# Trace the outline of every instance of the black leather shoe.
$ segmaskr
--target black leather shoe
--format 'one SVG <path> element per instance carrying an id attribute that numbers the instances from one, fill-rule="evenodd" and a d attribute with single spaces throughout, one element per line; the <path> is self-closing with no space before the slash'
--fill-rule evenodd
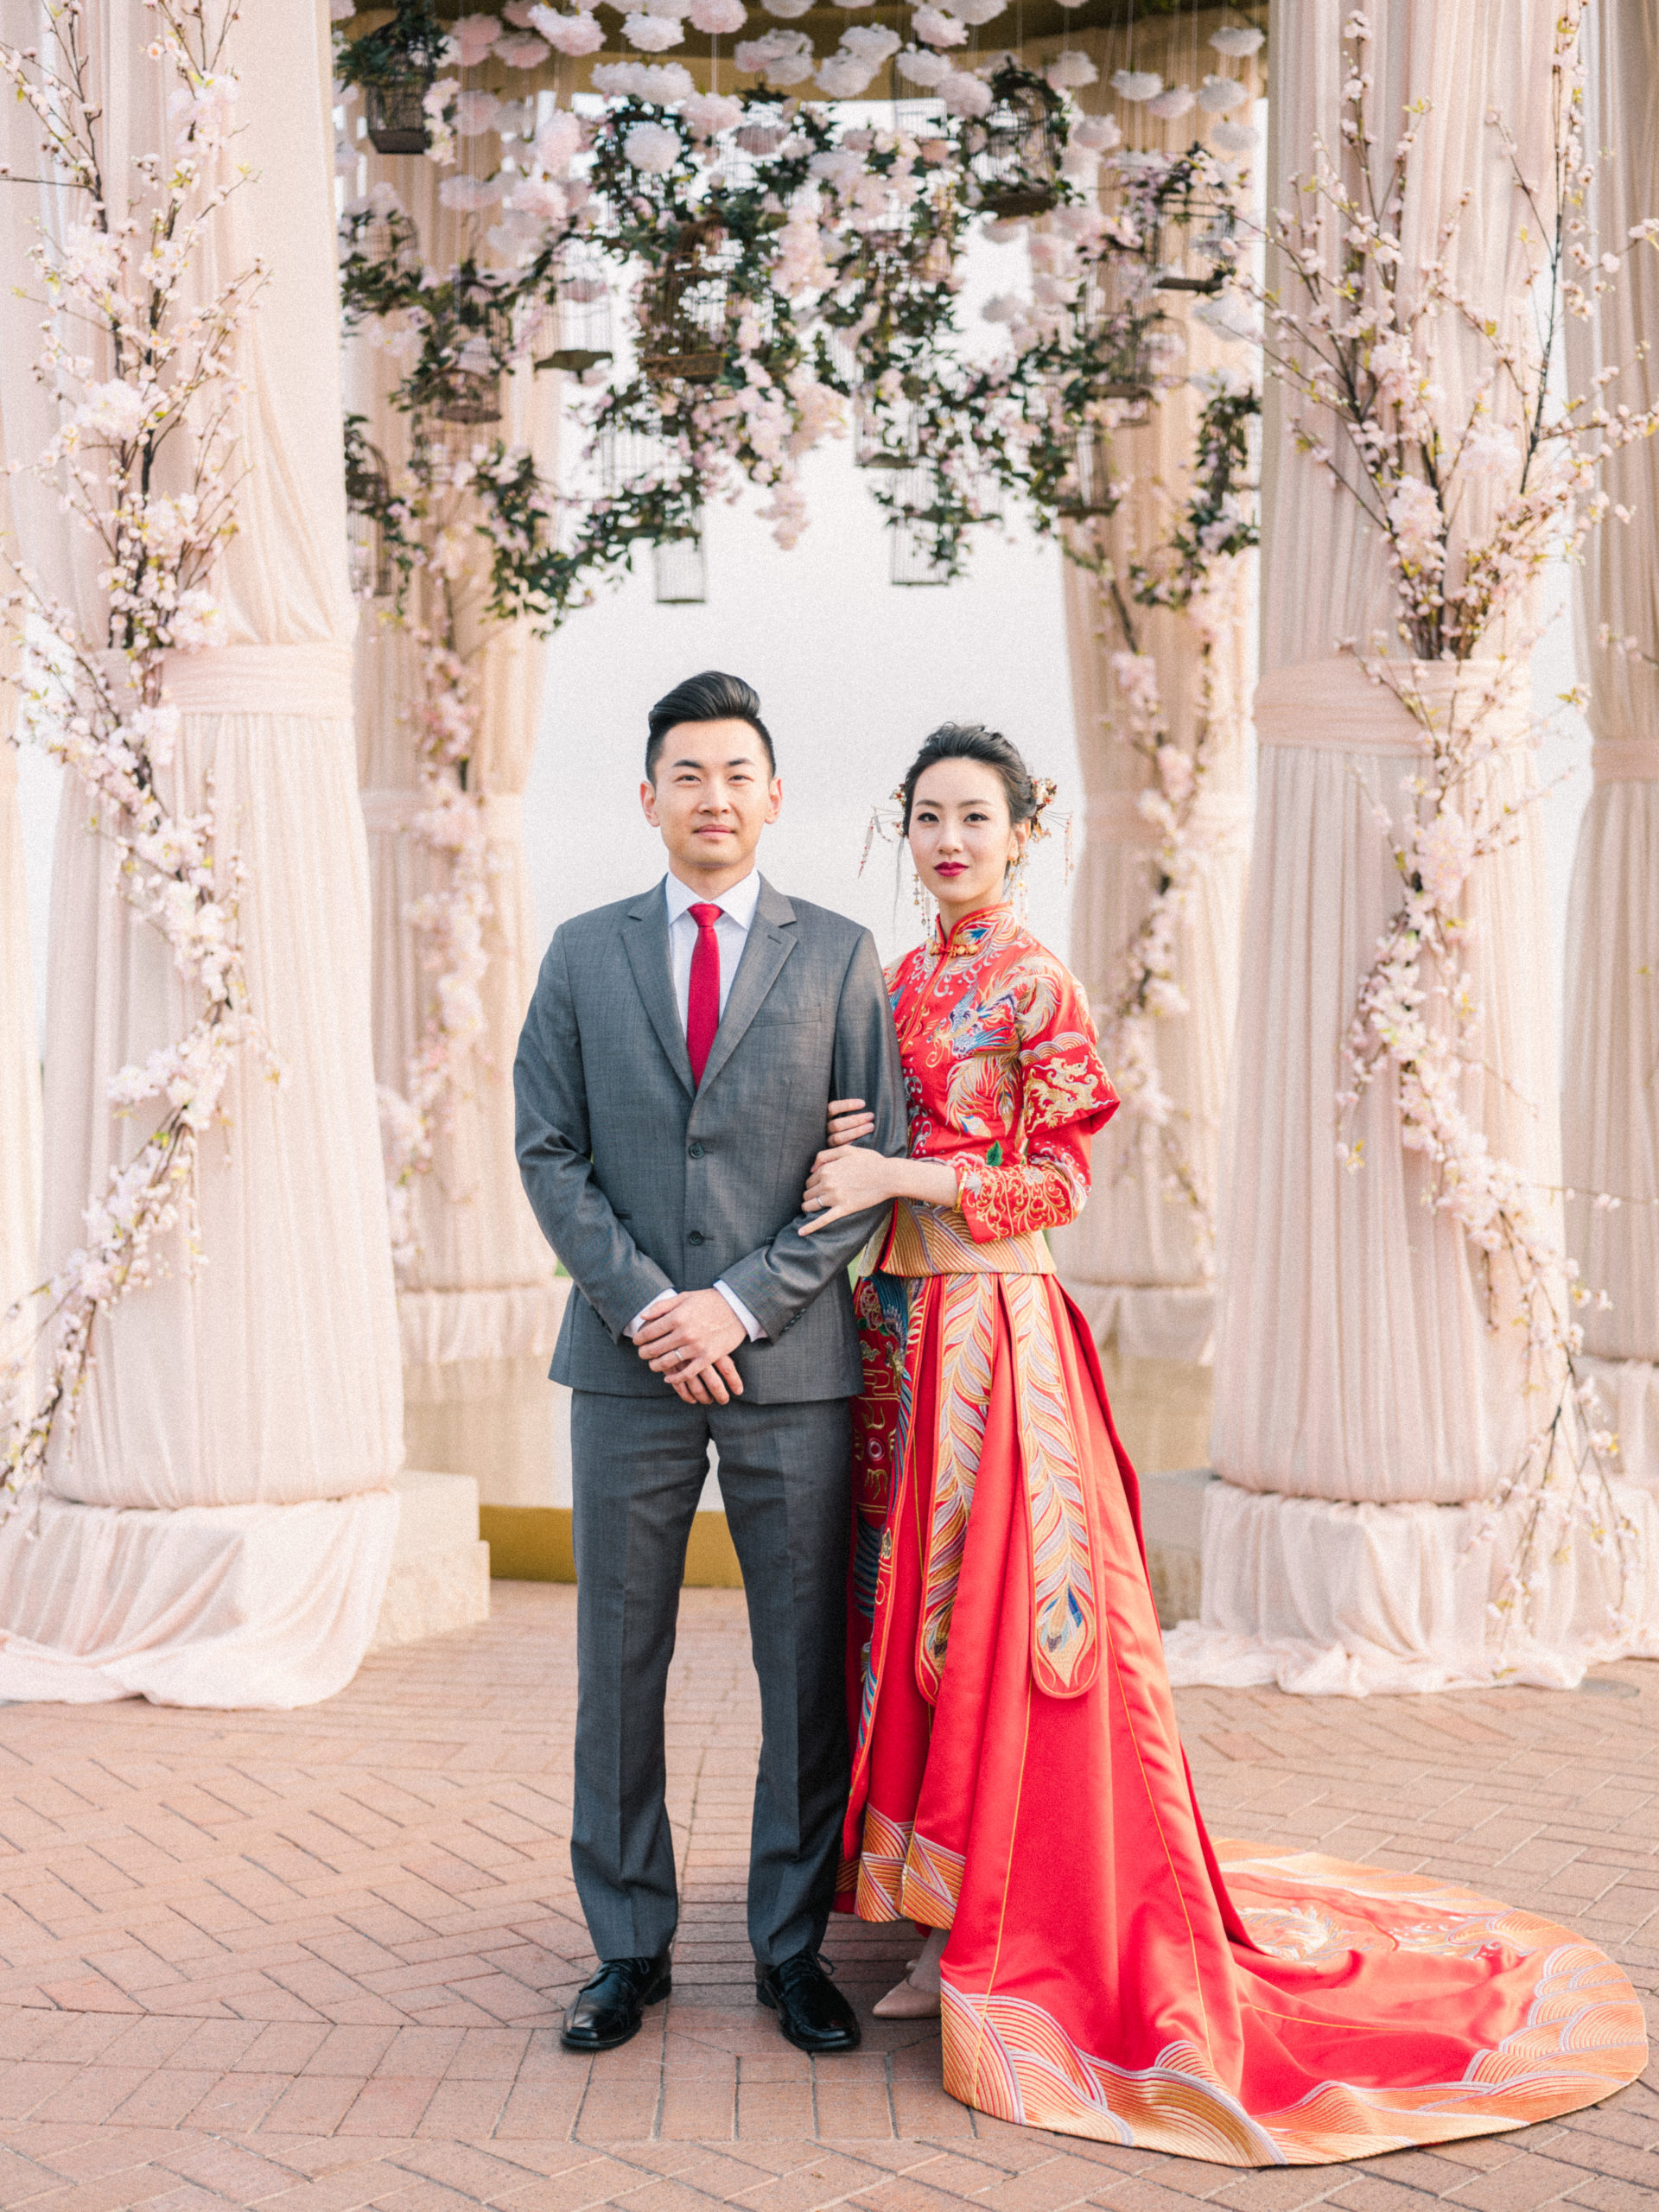
<path id="1" fill-rule="evenodd" d="M 666 1951 L 654 1958 L 625 1958 L 601 1961 L 599 1969 L 581 1989 L 565 2013 L 560 2043 L 566 2050 L 590 2054 L 615 2049 L 631 2039 L 640 2029 L 642 2009 L 667 1997 L 671 1988 L 670 1954 Z"/>
<path id="2" fill-rule="evenodd" d="M 793 2046 L 814 2055 L 853 2051 L 860 2046 L 861 2031 L 850 2005 L 830 1980 L 828 1964 L 810 1948 L 774 1966 L 757 1968 L 756 2000 L 778 2012 L 781 2033 Z"/>

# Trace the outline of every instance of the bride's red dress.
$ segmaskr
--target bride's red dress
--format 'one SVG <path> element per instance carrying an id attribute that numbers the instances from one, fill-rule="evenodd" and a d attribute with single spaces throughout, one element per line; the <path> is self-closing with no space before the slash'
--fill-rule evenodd
<path id="1" fill-rule="evenodd" d="M 1211 1845 L 1195 1802 L 1180 1744 L 1140 1539 L 1136 1478 L 1116 1434 L 1090 1332 L 1057 1282 L 1041 1230 L 1072 1220 L 1087 1192 L 1090 1139 L 1116 1108 L 1079 986 L 1002 906 L 976 913 L 899 963 L 889 976 L 910 1096 L 912 1153 L 957 1166 L 961 1212 L 900 1204 L 857 1297 L 864 1354 L 850 1665 L 855 1751 L 839 1904 L 874 1921 L 906 1917 L 950 1932 L 942 1963 L 944 2084 L 960 2101 L 1006 2120 L 1236 2165 L 1328 2162 L 1516 2127 L 1591 2104 L 1635 2077 L 1646 2061 L 1643 2018 L 1629 1981 L 1599 1950 L 1561 1927 L 1428 1878 L 1243 1844 Z"/>

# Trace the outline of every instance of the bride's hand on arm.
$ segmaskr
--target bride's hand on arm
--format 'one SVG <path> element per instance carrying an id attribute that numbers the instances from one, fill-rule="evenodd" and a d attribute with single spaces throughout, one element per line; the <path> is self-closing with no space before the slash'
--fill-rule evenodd
<path id="1" fill-rule="evenodd" d="M 890 1159 L 874 1152 L 844 1144 L 821 1152 L 815 1160 L 803 1201 L 804 1210 L 818 1217 L 803 1226 L 802 1234 L 810 1235 L 836 1221 L 902 1197 L 954 1208 L 959 1201 L 955 1169 L 936 1162 Z"/>

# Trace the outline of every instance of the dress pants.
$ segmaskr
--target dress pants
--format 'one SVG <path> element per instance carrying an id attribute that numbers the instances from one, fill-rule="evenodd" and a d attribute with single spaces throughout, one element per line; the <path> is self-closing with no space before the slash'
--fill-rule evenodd
<path id="1" fill-rule="evenodd" d="M 747 1923 L 756 1960 L 772 1965 L 822 1940 L 831 1908 L 849 1781 L 844 1654 L 850 1501 L 849 1414 L 845 1398 L 785 1404 L 688 1405 L 677 1397 L 629 1397 L 575 1390 L 572 1408 L 574 1539 L 578 1586 L 578 1696 L 572 1864 L 579 1895 L 598 1956 L 655 1956 L 670 1945 L 679 1915 L 672 1840 L 665 1805 L 664 1705 L 689 1536 L 714 1441 L 729 1526 L 742 1569 L 762 1713 L 762 1740 L 753 1808 Z"/>

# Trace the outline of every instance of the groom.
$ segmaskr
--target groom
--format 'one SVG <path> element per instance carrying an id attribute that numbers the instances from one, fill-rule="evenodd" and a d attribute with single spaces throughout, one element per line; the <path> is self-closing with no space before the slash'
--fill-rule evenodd
<path id="1" fill-rule="evenodd" d="M 831 1904 L 848 1780 L 843 1623 L 850 1511 L 849 1402 L 861 1382 L 847 1268 L 875 1224 L 873 1211 L 803 1236 L 802 1195 L 834 1096 L 873 1102 L 877 1149 L 901 1156 L 907 1127 L 893 1023 L 875 948 L 867 931 L 836 913 L 781 896 L 755 869 L 755 848 L 782 804 L 773 748 L 751 686 L 711 671 L 677 685 L 650 711 L 641 804 L 668 851 L 669 875 L 645 894 L 565 922 L 547 952 L 516 1057 L 517 1151 L 530 1203 L 574 1285 L 550 1373 L 570 1389 L 579 1657 L 572 1867 L 600 1966 L 565 2014 L 563 2046 L 585 2053 L 615 2048 L 637 2032 L 643 2007 L 668 1994 L 677 1907 L 673 1847 L 664 1803 L 664 1700 L 688 1539 L 714 1442 L 724 1503 L 743 1574 L 763 1713 L 747 1910 L 759 2000 L 775 2009 L 786 2039 L 814 2054 L 855 2049 L 858 2023 L 817 1956 Z"/>

